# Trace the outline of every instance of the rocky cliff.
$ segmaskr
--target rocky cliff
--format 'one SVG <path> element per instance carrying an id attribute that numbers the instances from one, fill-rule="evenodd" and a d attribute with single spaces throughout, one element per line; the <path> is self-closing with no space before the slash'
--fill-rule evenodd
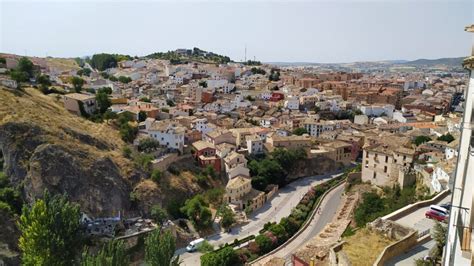
<path id="1" fill-rule="evenodd" d="M 319 156 L 314 158 L 310 158 L 296 162 L 295 166 L 293 167 L 295 170 L 289 172 L 288 179 L 292 180 L 297 178 L 311 176 L 324 174 L 330 172 L 337 170 L 341 166 L 333 160 L 323 156 Z"/>
<path id="2" fill-rule="evenodd" d="M 4 171 L 14 185 L 22 187 L 22 192 L 26 200 L 30 202 L 41 195 L 46 188 L 53 193 L 66 193 L 71 200 L 80 204 L 82 211 L 95 216 L 116 214 L 120 211 L 129 210 L 130 206 L 129 196 L 134 182 L 140 178 L 138 172 L 135 171 L 131 162 L 122 157 L 120 149 L 123 145 L 116 131 L 105 124 L 95 124 L 70 114 L 62 108 L 61 102 L 53 97 L 43 95 L 34 89 L 27 89 L 23 92 L 0 89 L 0 151 L 4 158 Z"/>

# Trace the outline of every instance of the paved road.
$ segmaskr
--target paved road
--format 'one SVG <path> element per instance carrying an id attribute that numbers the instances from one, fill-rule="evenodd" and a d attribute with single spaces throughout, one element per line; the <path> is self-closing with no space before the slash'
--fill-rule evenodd
<path id="1" fill-rule="evenodd" d="M 232 242 L 237 238 L 240 239 L 250 235 L 257 235 L 265 223 L 270 222 L 279 222 L 281 218 L 288 216 L 293 208 L 297 205 L 309 188 L 325 181 L 329 179 L 340 172 L 317 176 L 302 178 L 291 183 L 279 190 L 273 198 L 253 214 L 249 218 L 250 222 L 244 226 L 234 227 L 231 233 L 222 233 L 208 237 L 207 240 L 213 245 L 217 247 L 221 244 Z M 202 254 L 198 252 L 188 253 L 183 249 L 181 249 L 176 252 L 180 257 L 183 262 L 182 265 L 200 265 L 200 257 Z M 337 204 L 336 207 L 334 211 L 337 211 Z"/>
<path id="2" fill-rule="evenodd" d="M 278 251 L 269 258 L 274 257 L 285 258 L 288 263 L 291 258 L 291 254 L 304 245 L 308 241 L 317 235 L 323 230 L 326 225 L 332 221 L 336 213 L 341 202 L 343 191 L 344 193 L 344 185 L 341 185 L 329 193 L 323 200 L 320 206 L 321 210 L 321 214 L 316 214 L 310 222 L 309 226 L 297 237 L 291 241 L 288 245 Z M 263 260 L 257 264 L 258 265 L 263 262 Z"/>
<path id="3" fill-rule="evenodd" d="M 429 219 L 425 217 L 425 213 L 428 209 L 430 207 L 423 207 L 395 221 L 400 224 L 414 229 L 421 233 L 422 232 L 432 228 L 434 226 L 435 222 L 434 220 Z M 452 195 L 453 194 L 448 194 L 448 195 L 443 198 L 442 198 L 437 202 L 434 204 L 438 204 L 449 203 L 451 199 Z"/>
<path id="4" fill-rule="evenodd" d="M 411 249 L 406 253 L 396 257 L 386 262 L 386 265 L 391 266 L 411 266 L 415 265 L 415 260 L 418 259 L 422 258 L 428 255 L 431 248 L 435 246 L 435 240 L 431 240 L 427 242 L 416 246 Z"/>

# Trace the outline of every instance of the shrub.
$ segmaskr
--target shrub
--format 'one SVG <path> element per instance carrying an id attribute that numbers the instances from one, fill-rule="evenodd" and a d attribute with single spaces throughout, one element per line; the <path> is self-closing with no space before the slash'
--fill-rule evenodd
<path id="1" fill-rule="evenodd" d="M 159 183 L 160 180 L 162 176 L 162 172 L 158 169 L 155 169 L 152 171 L 151 178 L 155 183 Z"/>
<path id="2" fill-rule="evenodd" d="M 130 158 L 132 152 L 130 148 L 127 146 L 126 146 L 122 149 L 122 153 L 124 157 L 129 158 Z"/>
<path id="3" fill-rule="evenodd" d="M 268 237 L 265 235 L 259 235 L 255 238 L 255 242 L 258 246 L 259 251 L 261 255 L 262 255 L 272 250 L 273 246 L 272 240 Z"/>
<path id="4" fill-rule="evenodd" d="M 223 198 L 222 198 L 225 192 L 224 189 L 220 188 L 214 188 L 210 189 L 205 192 L 205 196 L 207 200 L 215 205 L 215 206 L 220 204 L 221 203 Z"/>
<path id="5" fill-rule="evenodd" d="M 155 158 L 152 155 L 148 154 L 138 154 L 135 158 L 135 163 L 143 169 L 143 170 L 148 171 L 151 165 L 151 161 Z"/>
<path id="6" fill-rule="evenodd" d="M 170 165 L 168 168 L 168 171 L 173 174 L 175 175 L 179 175 L 180 173 L 179 169 L 175 166 L 174 165 Z"/>
<path id="7" fill-rule="evenodd" d="M 168 215 L 167 214 L 165 210 L 163 209 L 158 205 L 153 205 L 151 209 L 150 215 L 154 220 L 156 222 L 159 224 L 163 224 L 166 220 Z"/>
<path id="8" fill-rule="evenodd" d="M 211 252 L 207 253 L 202 256 L 201 257 L 201 265 L 204 266 L 237 266 L 242 265 L 242 262 L 241 262 L 237 253 L 232 247 L 226 247 L 216 252 Z"/>
<path id="9" fill-rule="evenodd" d="M 202 253 L 206 253 L 210 252 L 214 250 L 214 246 L 211 244 L 206 240 L 201 244 L 202 245 L 198 247 L 198 251 Z"/>

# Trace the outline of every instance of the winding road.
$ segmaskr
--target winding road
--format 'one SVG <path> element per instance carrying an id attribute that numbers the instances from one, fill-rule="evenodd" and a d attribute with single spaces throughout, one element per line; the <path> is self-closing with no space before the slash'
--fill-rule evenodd
<path id="1" fill-rule="evenodd" d="M 263 265 L 267 262 L 273 257 L 284 258 L 288 264 L 291 259 L 291 255 L 311 239 L 317 235 L 323 230 L 326 225 L 332 221 L 336 213 L 341 202 L 342 196 L 344 192 L 344 184 L 337 187 L 327 194 L 322 201 L 320 207 L 320 214 L 316 214 L 310 222 L 307 228 L 300 234 L 285 246 L 273 254 L 258 261 L 251 265 Z"/>
<path id="2" fill-rule="evenodd" d="M 289 184 L 278 191 L 273 198 L 258 210 L 248 217 L 249 223 L 242 226 L 234 227 L 230 233 L 223 232 L 206 238 L 210 243 L 216 247 L 222 244 L 232 242 L 237 238 L 241 239 L 250 235 L 258 235 L 259 230 L 263 228 L 264 224 L 268 222 L 279 222 L 281 218 L 288 216 L 293 208 L 297 205 L 309 188 L 328 180 L 342 171 L 324 175 L 308 177 L 299 179 Z M 317 234 L 323 228 L 325 224 L 331 220 L 339 204 L 340 196 L 331 197 L 330 203 L 320 206 L 327 206 L 328 210 L 323 210 L 321 215 L 320 223 L 314 225 L 313 231 L 308 235 L 308 239 Z M 200 257 L 202 254 L 198 252 L 188 253 L 184 248 L 176 251 L 176 255 L 180 255 L 182 261 L 182 265 L 200 265 Z M 336 194 L 331 192 L 330 195 Z M 338 191 L 339 188 L 333 191 Z"/>

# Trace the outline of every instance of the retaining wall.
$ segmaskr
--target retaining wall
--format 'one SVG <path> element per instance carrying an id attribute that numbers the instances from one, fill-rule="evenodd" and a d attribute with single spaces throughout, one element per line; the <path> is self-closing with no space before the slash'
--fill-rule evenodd
<path id="1" fill-rule="evenodd" d="M 374 263 L 373 265 L 376 266 L 380 266 L 385 265 L 386 262 L 394 257 L 399 256 L 418 244 L 418 236 L 417 232 L 412 232 L 406 236 L 402 239 L 386 247 L 382 252 Z"/>
<path id="2" fill-rule="evenodd" d="M 419 209 L 420 208 L 426 207 L 438 202 L 439 201 L 446 196 L 450 194 L 450 190 L 448 189 L 441 192 L 437 195 L 431 199 L 423 201 L 421 201 L 408 205 L 381 218 L 381 219 L 395 221 Z"/>

